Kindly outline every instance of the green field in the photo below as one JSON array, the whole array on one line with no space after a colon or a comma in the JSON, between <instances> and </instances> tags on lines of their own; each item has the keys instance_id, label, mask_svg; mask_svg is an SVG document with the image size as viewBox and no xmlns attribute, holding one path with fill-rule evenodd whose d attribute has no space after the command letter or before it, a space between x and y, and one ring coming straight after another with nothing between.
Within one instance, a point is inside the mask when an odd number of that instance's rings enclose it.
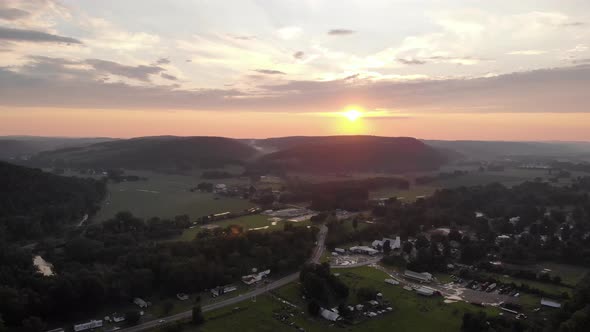
<instances>
[{"instance_id":1,"label":"green field","mask_svg":"<svg viewBox=\"0 0 590 332\"><path fill-rule=\"evenodd\" d=\"M532 288L536 288L545 292L557 298L561 296L561 294L566 293L571 296L573 289L565 286L542 282L525 279L511 277L495 273L484 272L483 275L491 277L498 280L503 283L514 283L518 285L522 284L526 284Z\"/></svg>"},{"instance_id":2,"label":"green field","mask_svg":"<svg viewBox=\"0 0 590 332\"><path fill-rule=\"evenodd\" d=\"M294 283L283 287L275 292L279 297L299 307L294 309L270 295L259 297L255 303L250 301L241 303L237 305L240 309L236 311L232 308L217 310L206 315L208 321L198 330L211 332L236 330L245 331L276 331L289 330L289 326L273 318L273 312L281 311L281 308L287 308L293 315L290 320L307 331L401 331L416 332L439 331L459 331L463 314L468 311L476 311L482 309L463 302L445 304L441 298L427 298L421 297L398 286L385 285L383 281L388 276L384 273L371 267L364 267L347 270L339 270L341 277L351 288L350 300L353 304L356 298L355 294L357 287L373 286L383 293L385 299L391 302L394 312L373 318L355 325L344 328L338 327L320 318L313 318L306 314L305 304L300 295L298 284ZM487 314L496 315L498 309L486 308Z\"/></svg>"},{"instance_id":3,"label":"green field","mask_svg":"<svg viewBox=\"0 0 590 332\"><path fill-rule=\"evenodd\" d=\"M156 217L171 218L177 215L187 214L193 219L209 214L230 211L240 211L255 206L248 201L240 198L231 198L220 196L210 193L190 192L189 189L204 181L229 184L234 183L247 183L247 179L236 178L219 180L201 180L199 174L187 175L165 174L146 172L130 171L127 173L149 178L145 181L113 183L108 183L108 194L98 214L93 219L97 221L102 221L110 218L120 211L131 211L134 215L144 218Z\"/></svg>"},{"instance_id":4,"label":"green field","mask_svg":"<svg viewBox=\"0 0 590 332\"><path fill-rule=\"evenodd\" d=\"M404 201L411 202L415 200L417 196L428 196L438 189L443 188L453 188L463 186L469 186L484 185L497 182L507 186L513 186L526 181L533 181L536 177L547 178L547 171L543 170L529 170L513 168L509 168L504 171L490 171L480 172L476 170L472 170L467 174L453 178L440 180L424 185L411 185L410 189L406 190L395 188L383 188L370 192L371 198L398 197L404 197ZM560 184L568 184L568 180L562 179ZM431 174L436 175L438 171ZM421 175L430 175L428 173Z\"/></svg>"},{"instance_id":5,"label":"green field","mask_svg":"<svg viewBox=\"0 0 590 332\"><path fill-rule=\"evenodd\" d=\"M218 226L224 228L233 225L241 226L245 231L270 231L283 230L284 224L288 221L278 221L273 226L269 216L258 214L250 215L218 221L210 223L211 226ZM204 229L200 226L195 226L195 227L184 230L183 234L178 238L173 239L171 240L189 241L194 239L197 233L198 233ZM296 227L311 226L311 221L302 221L304 222L293 223Z\"/></svg>"}]
</instances>

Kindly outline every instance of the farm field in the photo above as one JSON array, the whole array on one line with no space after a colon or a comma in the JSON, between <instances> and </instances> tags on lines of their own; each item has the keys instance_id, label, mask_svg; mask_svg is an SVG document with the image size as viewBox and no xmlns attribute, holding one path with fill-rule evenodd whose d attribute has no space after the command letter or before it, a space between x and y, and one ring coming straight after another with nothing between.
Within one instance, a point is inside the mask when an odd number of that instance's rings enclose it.
<instances>
[{"instance_id":1,"label":"farm field","mask_svg":"<svg viewBox=\"0 0 590 332\"><path fill-rule=\"evenodd\" d=\"M441 331L459 331L463 314L469 311L474 312L481 309L492 315L498 314L497 308L478 308L469 304L461 302L445 304L441 298L429 298L421 297L398 286L387 285L382 281L388 276L383 272L370 267L362 267L338 271L341 277L352 289L348 300L353 304L356 300L356 291L359 287L372 286L382 292L385 299L390 301L394 309L391 313L362 322L357 325L346 327L345 331L410 331L414 332ZM320 318L312 318L306 313L306 306L299 293L299 286L296 282L276 290L275 294L298 307L293 308L271 295L259 297L256 302L244 302L239 304L240 309L235 311L231 308L215 311L207 314L208 321L201 327L199 331L226 331L236 329L243 331L271 331L286 330L288 326L273 318L273 312L280 312L282 307L294 313L292 322L308 331L340 331L344 330Z\"/></svg>"},{"instance_id":2,"label":"farm field","mask_svg":"<svg viewBox=\"0 0 590 332\"><path fill-rule=\"evenodd\" d=\"M415 201L417 196L428 196L438 189L445 188L453 188L463 186L470 186L483 185L498 182L507 186L513 186L526 181L531 181L538 177L547 178L547 171L543 170L530 170L513 168L509 168L504 171L490 171L480 172L476 170L472 170L467 174L453 178L438 180L425 185L411 185L410 189L406 190L395 188L384 188L370 192L371 198L394 197L404 197L404 201L410 202ZM562 179L560 183L566 184L571 181ZM433 172L433 176L440 172Z\"/></svg>"},{"instance_id":3,"label":"farm field","mask_svg":"<svg viewBox=\"0 0 590 332\"><path fill-rule=\"evenodd\" d=\"M244 230L257 231L271 231L282 230L286 221L279 221L274 224L269 220L272 217L259 214L253 214L235 218L212 222L208 226L216 226L224 228L233 225L241 226ZM184 230L183 234L178 238L173 239L171 240L189 241L193 240L197 234L204 229L200 226L195 226L195 227ZM312 225L310 221L302 221L304 222L293 223L294 226L299 227Z\"/></svg>"},{"instance_id":4,"label":"farm field","mask_svg":"<svg viewBox=\"0 0 590 332\"><path fill-rule=\"evenodd\" d=\"M186 214L193 219L209 214L229 211L233 212L240 211L255 206L245 199L219 196L211 193L190 192L189 189L204 181L216 183L247 183L248 180L236 178L217 180L202 180L198 174L188 175L165 174L149 172L133 172L127 173L148 178L144 181L113 183L108 183L108 194L101 209L93 219L99 222L110 218L120 211L131 211L134 215L144 218L156 217L171 218L177 215Z\"/></svg>"}]
</instances>

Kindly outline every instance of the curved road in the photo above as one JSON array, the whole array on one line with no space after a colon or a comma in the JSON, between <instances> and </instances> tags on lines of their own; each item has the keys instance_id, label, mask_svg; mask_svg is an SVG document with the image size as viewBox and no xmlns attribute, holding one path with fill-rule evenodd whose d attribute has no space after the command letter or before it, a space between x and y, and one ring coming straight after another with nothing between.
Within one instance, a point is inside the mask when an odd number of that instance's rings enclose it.
<instances>
[{"instance_id":1,"label":"curved road","mask_svg":"<svg viewBox=\"0 0 590 332\"><path fill-rule=\"evenodd\" d=\"M235 297L207 305L202 307L202 311L206 312L229 306L234 305L245 300L249 300L266 292L286 285L297 280L299 277L299 272L296 272L247 293L239 295ZM135 332L142 331L154 328L166 323L182 320L191 319L192 315L192 310L146 322L127 328L118 330L122 332ZM325 246L324 243L328 230L327 226L322 225L318 234L316 246L312 255L309 261L318 264L325 250ZM163 320L165 322L159 322Z\"/></svg>"}]
</instances>

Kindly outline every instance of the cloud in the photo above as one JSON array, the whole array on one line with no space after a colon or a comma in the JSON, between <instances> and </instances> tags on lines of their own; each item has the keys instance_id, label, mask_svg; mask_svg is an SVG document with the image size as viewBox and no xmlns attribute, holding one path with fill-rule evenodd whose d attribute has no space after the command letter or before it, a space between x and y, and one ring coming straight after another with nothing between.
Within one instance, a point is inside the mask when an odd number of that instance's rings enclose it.
<instances>
[{"instance_id":1,"label":"cloud","mask_svg":"<svg viewBox=\"0 0 590 332\"><path fill-rule=\"evenodd\" d=\"M222 89L185 89L168 85L132 85L122 82L103 81L104 71L98 70L82 61L36 57L23 66L0 68L0 105L8 107L45 107L135 109L184 109L229 111L236 110L253 111L308 112L312 110L324 111L337 110L348 104L361 105L367 109L396 109L409 114L431 113L484 112L490 113L517 112L589 112L586 89L590 84L590 65L583 65L522 72L497 76L465 79L446 79L411 81L373 81L364 79L320 81L294 80L271 84L260 85L253 89L226 88Z\"/></svg>"},{"instance_id":2,"label":"cloud","mask_svg":"<svg viewBox=\"0 0 590 332\"><path fill-rule=\"evenodd\" d=\"M37 42L58 43L79 44L83 44L80 40L73 38L60 36L39 31L30 30L22 29L14 29L12 28L0 27L0 40L5 40L21 42Z\"/></svg>"},{"instance_id":3,"label":"cloud","mask_svg":"<svg viewBox=\"0 0 590 332\"><path fill-rule=\"evenodd\" d=\"M165 79L175 81L179 79L176 76L165 73L161 73L160 76Z\"/></svg>"},{"instance_id":4,"label":"cloud","mask_svg":"<svg viewBox=\"0 0 590 332\"><path fill-rule=\"evenodd\" d=\"M305 54L303 51L298 51L294 53L293 52L293 56L294 58L299 60L304 58Z\"/></svg>"},{"instance_id":5,"label":"cloud","mask_svg":"<svg viewBox=\"0 0 590 332\"><path fill-rule=\"evenodd\" d=\"M247 41L251 40L255 40L256 38L256 36L252 35L238 35L228 34L229 37L238 40Z\"/></svg>"},{"instance_id":6,"label":"cloud","mask_svg":"<svg viewBox=\"0 0 590 332\"><path fill-rule=\"evenodd\" d=\"M328 31L328 35L338 36L345 35L350 35L355 33L355 31L354 30L344 29L332 29Z\"/></svg>"},{"instance_id":7,"label":"cloud","mask_svg":"<svg viewBox=\"0 0 590 332\"><path fill-rule=\"evenodd\" d=\"M289 40L298 38L302 33L303 29L299 27L295 26L287 26L289 27L284 27L276 31L278 37L284 40Z\"/></svg>"},{"instance_id":8,"label":"cloud","mask_svg":"<svg viewBox=\"0 0 590 332\"><path fill-rule=\"evenodd\" d=\"M167 58L162 58L158 59L155 63L157 65L164 65L169 64L172 62Z\"/></svg>"},{"instance_id":9,"label":"cloud","mask_svg":"<svg viewBox=\"0 0 590 332\"><path fill-rule=\"evenodd\" d=\"M30 15L30 13L24 10L23 10L16 8L0 8L0 19L11 21L26 17Z\"/></svg>"},{"instance_id":10,"label":"cloud","mask_svg":"<svg viewBox=\"0 0 590 332\"><path fill-rule=\"evenodd\" d=\"M545 54L548 52L541 50L521 50L517 51L513 51L506 54L510 55L540 55Z\"/></svg>"},{"instance_id":11,"label":"cloud","mask_svg":"<svg viewBox=\"0 0 590 332\"><path fill-rule=\"evenodd\" d=\"M575 27L584 26L585 24L585 22L576 21L574 22L569 22L560 24L560 26L565 27Z\"/></svg>"},{"instance_id":12,"label":"cloud","mask_svg":"<svg viewBox=\"0 0 590 332\"><path fill-rule=\"evenodd\" d=\"M413 59L397 59L397 61L403 64L408 65L422 65L427 63L427 62L423 60Z\"/></svg>"},{"instance_id":13,"label":"cloud","mask_svg":"<svg viewBox=\"0 0 590 332\"><path fill-rule=\"evenodd\" d=\"M272 75L286 75L286 73L281 71L275 70L261 69L257 69L253 71L263 74Z\"/></svg>"},{"instance_id":14,"label":"cloud","mask_svg":"<svg viewBox=\"0 0 590 332\"><path fill-rule=\"evenodd\" d=\"M583 59L578 59L572 60L572 64L590 64L590 58L587 58Z\"/></svg>"},{"instance_id":15,"label":"cloud","mask_svg":"<svg viewBox=\"0 0 590 332\"><path fill-rule=\"evenodd\" d=\"M123 65L115 62L97 59L89 59L84 62L90 65L99 72L112 74L142 81L149 81L149 76L153 74L157 74L162 72L165 70L161 67L157 66L148 66L144 65L134 66Z\"/></svg>"}]
</instances>

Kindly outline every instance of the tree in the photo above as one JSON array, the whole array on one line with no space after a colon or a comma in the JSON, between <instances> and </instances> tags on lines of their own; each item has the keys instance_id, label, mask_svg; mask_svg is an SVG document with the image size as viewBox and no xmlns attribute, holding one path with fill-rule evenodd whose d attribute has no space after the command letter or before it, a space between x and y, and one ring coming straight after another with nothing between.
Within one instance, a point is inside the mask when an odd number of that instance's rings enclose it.
<instances>
[{"instance_id":1,"label":"tree","mask_svg":"<svg viewBox=\"0 0 590 332\"><path fill-rule=\"evenodd\" d=\"M372 287L362 287L357 290L357 298L359 302L364 302L377 299L376 298L378 292Z\"/></svg>"},{"instance_id":2,"label":"tree","mask_svg":"<svg viewBox=\"0 0 590 332\"><path fill-rule=\"evenodd\" d=\"M320 312L320 305L314 300L313 300L308 303L308 313L313 316L318 316Z\"/></svg>"},{"instance_id":3,"label":"tree","mask_svg":"<svg viewBox=\"0 0 590 332\"><path fill-rule=\"evenodd\" d=\"M163 302L163 310L164 314L167 314L171 312L174 307L174 303L172 301L168 300Z\"/></svg>"},{"instance_id":4,"label":"tree","mask_svg":"<svg viewBox=\"0 0 590 332\"><path fill-rule=\"evenodd\" d=\"M7 330L7 329L4 324L4 322L1 316L0 317L0 332L6 332Z\"/></svg>"},{"instance_id":5,"label":"tree","mask_svg":"<svg viewBox=\"0 0 590 332\"><path fill-rule=\"evenodd\" d=\"M46 326L46 325L42 320L41 318L34 316L32 316L22 321L23 331L28 332L40 332L45 330Z\"/></svg>"},{"instance_id":6,"label":"tree","mask_svg":"<svg viewBox=\"0 0 590 332\"><path fill-rule=\"evenodd\" d=\"M356 218L354 218L352 222L353 229L356 230L357 230L358 226L358 219Z\"/></svg>"},{"instance_id":7,"label":"tree","mask_svg":"<svg viewBox=\"0 0 590 332\"><path fill-rule=\"evenodd\" d=\"M141 317L140 312L136 310L132 310L125 313L125 321L130 325L137 325Z\"/></svg>"},{"instance_id":8,"label":"tree","mask_svg":"<svg viewBox=\"0 0 590 332\"><path fill-rule=\"evenodd\" d=\"M205 321L205 319L203 315L201 306L199 305L195 305L192 310L192 323L196 325L200 325L204 323Z\"/></svg>"},{"instance_id":9,"label":"tree","mask_svg":"<svg viewBox=\"0 0 590 332\"><path fill-rule=\"evenodd\" d=\"M463 315L461 330L463 332L475 332L488 331L489 327L487 323L487 315L483 312L479 312L475 314L470 312L468 312Z\"/></svg>"},{"instance_id":10,"label":"tree","mask_svg":"<svg viewBox=\"0 0 590 332\"><path fill-rule=\"evenodd\" d=\"M389 240L386 240L383 245L383 248L382 248L385 255L388 255L391 251L391 244Z\"/></svg>"}]
</instances>

